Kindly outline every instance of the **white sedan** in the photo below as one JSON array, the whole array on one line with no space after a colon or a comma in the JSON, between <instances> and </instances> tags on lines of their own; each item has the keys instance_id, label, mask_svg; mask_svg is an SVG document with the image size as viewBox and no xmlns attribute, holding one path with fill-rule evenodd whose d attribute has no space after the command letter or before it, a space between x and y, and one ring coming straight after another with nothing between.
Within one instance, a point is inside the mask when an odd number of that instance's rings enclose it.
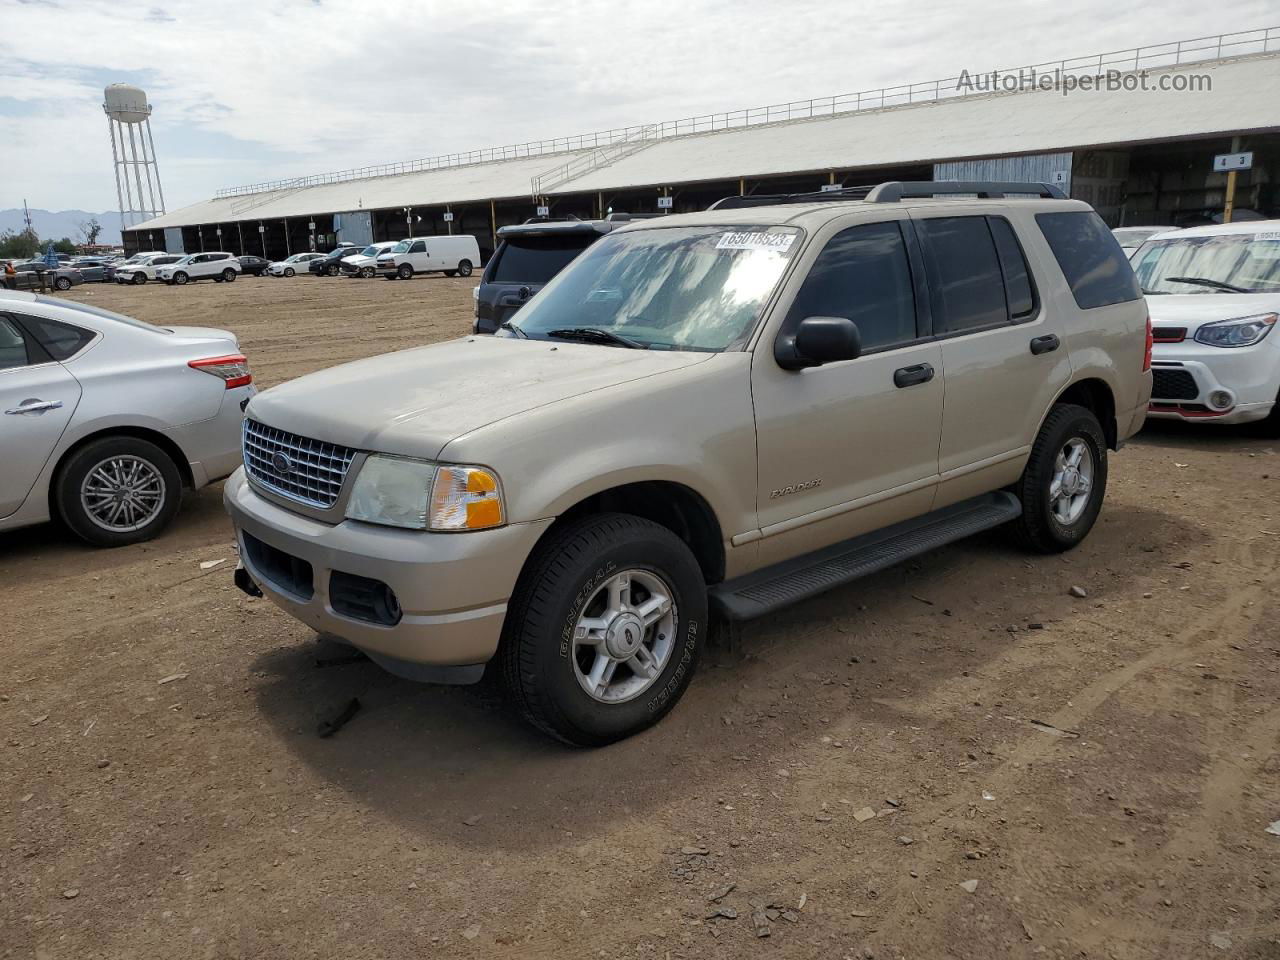
<instances>
[{"instance_id":1,"label":"white sedan","mask_svg":"<svg viewBox=\"0 0 1280 960\"><path fill-rule=\"evenodd\" d=\"M313 260L322 258L325 254L317 253L300 253L290 256L284 260L271 263L266 272L272 276L292 277L299 273L308 273L309 263Z\"/></svg>"},{"instance_id":2,"label":"white sedan","mask_svg":"<svg viewBox=\"0 0 1280 960\"><path fill-rule=\"evenodd\" d=\"M233 333L215 328L159 327L72 301L17 291L0 291L0 456L0 531L58 519L90 544L117 547L154 538L178 512L183 488L197 489L230 474L240 464L243 408L255 391L247 362Z\"/></svg>"}]
</instances>

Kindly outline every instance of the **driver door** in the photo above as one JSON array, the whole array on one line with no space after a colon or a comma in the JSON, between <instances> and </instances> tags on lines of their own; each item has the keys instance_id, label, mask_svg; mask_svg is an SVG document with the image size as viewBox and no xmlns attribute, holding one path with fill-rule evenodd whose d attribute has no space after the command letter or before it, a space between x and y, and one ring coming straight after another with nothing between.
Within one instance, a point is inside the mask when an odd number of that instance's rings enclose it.
<instances>
[{"instance_id":1,"label":"driver door","mask_svg":"<svg viewBox=\"0 0 1280 960\"><path fill-rule=\"evenodd\" d=\"M855 224L844 218L830 226L781 325L766 331L754 354L752 372L758 448L758 511L761 533L759 561L766 566L929 511L936 493L943 400L941 347L927 340L928 318L922 269L911 224L907 219ZM774 341L810 316L840 316L855 321L862 339L862 353L858 358L797 371L783 370L773 358Z\"/></svg>"}]
</instances>

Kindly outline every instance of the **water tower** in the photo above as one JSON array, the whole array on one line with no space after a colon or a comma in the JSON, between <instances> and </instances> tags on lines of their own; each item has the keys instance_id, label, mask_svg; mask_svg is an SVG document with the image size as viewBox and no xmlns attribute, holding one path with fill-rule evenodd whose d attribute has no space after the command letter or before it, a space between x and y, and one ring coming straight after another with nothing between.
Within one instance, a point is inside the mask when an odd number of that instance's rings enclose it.
<instances>
[{"instance_id":1,"label":"water tower","mask_svg":"<svg viewBox=\"0 0 1280 960\"><path fill-rule=\"evenodd\" d=\"M152 109L143 90L131 84L117 83L105 87L103 108L108 117L122 229L128 229L165 212L163 196L149 120Z\"/></svg>"}]
</instances>

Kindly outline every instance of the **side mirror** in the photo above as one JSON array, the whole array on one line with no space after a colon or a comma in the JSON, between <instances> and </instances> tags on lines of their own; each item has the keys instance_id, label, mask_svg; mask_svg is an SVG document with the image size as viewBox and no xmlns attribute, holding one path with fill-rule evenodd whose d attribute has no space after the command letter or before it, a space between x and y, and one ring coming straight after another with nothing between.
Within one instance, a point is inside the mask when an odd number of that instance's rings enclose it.
<instances>
[{"instance_id":1,"label":"side mirror","mask_svg":"<svg viewBox=\"0 0 1280 960\"><path fill-rule=\"evenodd\" d=\"M798 370L834 362L855 359L860 356L862 350L860 333L855 323L847 318L814 316L803 319L793 333L779 338L775 345L775 359L783 369Z\"/></svg>"}]
</instances>

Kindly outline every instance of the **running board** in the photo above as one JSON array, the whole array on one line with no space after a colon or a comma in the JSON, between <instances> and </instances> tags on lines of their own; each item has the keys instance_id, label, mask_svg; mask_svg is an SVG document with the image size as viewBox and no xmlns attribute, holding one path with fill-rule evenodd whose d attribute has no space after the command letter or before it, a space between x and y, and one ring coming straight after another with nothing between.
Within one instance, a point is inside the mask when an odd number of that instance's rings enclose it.
<instances>
[{"instance_id":1,"label":"running board","mask_svg":"<svg viewBox=\"0 0 1280 960\"><path fill-rule=\"evenodd\" d=\"M729 620L744 620L761 616L884 569L915 556L1016 519L1022 512L1021 504L1011 493L1001 491L980 496L831 546L712 587L708 595L713 608Z\"/></svg>"}]
</instances>

